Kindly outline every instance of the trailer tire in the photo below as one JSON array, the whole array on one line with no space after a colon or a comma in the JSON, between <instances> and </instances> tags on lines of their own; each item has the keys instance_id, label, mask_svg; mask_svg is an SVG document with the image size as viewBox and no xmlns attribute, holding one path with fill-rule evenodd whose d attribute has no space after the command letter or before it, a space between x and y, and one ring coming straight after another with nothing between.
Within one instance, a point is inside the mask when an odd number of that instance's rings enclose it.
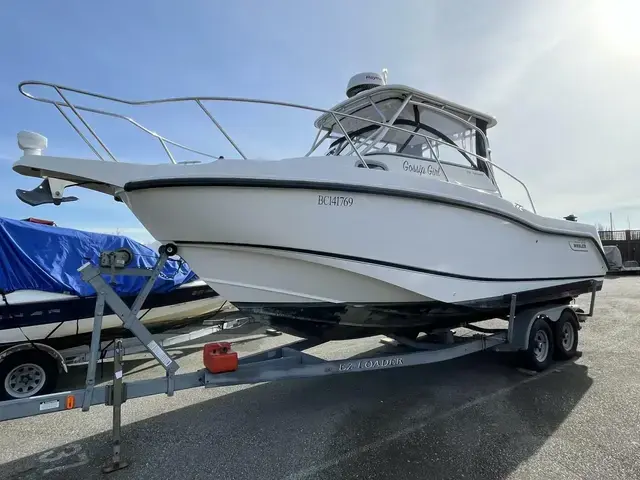
<instances>
[{"instance_id":1,"label":"trailer tire","mask_svg":"<svg viewBox=\"0 0 640 480\"><path fill-rule=\"evenodd\" d=\"M54 358L46 352L35 350L22 350L10 355L0 363L0 400L10 400L48 394L55 388L58 376L58 366ZM16 383L17 379L22 385Z\"/></svg>"},{"instance_id":2,"label":"trailer tire","mask_svg":"<svg viewBox=\"0 0 640 480\"><path fill-rule=\"evenodd\" d=\"M548 368L552 361L554 349L554 337L552 329L546 320L542 318L538 318L532 324L529 336L527 349L522 352L522 360L525 367L531 370L540 372Z\"/></svg>"},{"instance_id":3,"label":"trailer tire","mask_svg":"<svg viewBox=\"0 0 640 480\"><path fill-rule=\"evenodd\" d=\"M575 314L571 311L565 310L554 324L554 346L555 358L559 360L568 360L574 357L577 351L579 338L578 335L579 325Z\"/></svg>"}]
</instances>

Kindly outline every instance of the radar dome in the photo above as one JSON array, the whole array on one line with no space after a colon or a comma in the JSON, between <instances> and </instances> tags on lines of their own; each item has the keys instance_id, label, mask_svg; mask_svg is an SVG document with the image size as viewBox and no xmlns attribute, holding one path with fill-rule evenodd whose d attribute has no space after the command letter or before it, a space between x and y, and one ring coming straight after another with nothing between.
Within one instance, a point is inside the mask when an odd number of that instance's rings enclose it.
<instances>
[{"instance_id":1,"label":"radar dome","mask_svg":"<svg viewBox=\"0 0 640 480\"><path fill-rule=\"evenodd\" d=\"M348 82L346 93L348 98L350 98L363 91L371 89L386 84L380 74L372 72L365 72L354 75Z\"/></svg>"}]
</instances>

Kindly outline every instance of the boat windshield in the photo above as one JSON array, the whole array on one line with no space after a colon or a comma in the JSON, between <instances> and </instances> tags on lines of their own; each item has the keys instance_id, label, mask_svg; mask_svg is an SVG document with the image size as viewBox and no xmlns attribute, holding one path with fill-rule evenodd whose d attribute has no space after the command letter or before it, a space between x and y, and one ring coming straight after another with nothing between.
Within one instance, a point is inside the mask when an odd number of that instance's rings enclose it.
<instances>
[{"instance_id":1,"label":"boat windshield","mask_svg":"<svg viewBox=\"0 0 640 480\"><path fill-rule=\"evenodd\" d=\"M476 143L476 131L448 116L443 115L415 104L408 104L392 123L406 131L391 129L352 118L341 121L351 140L361 155L392 154L415 157L431 160L478 169L477 161L474 155ZM388 99L376 104L376 109L372 105L351 114L364 118L370 118L376 121L388 121L389 113L402 107L402 99ZM326 155L350 155L355 154L346 136L338 136L329 146Z\"/></svg>"}]
</instances>

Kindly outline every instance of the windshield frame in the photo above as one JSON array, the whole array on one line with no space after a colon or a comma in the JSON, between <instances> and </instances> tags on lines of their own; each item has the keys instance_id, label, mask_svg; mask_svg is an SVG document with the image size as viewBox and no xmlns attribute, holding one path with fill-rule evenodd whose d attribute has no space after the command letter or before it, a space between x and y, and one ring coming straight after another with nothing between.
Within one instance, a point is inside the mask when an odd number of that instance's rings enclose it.
<instances>
[{"instance_id":1,"label":"windshield frame","mask_svg":"<svg viewBox=\"0 0 640 480\"><path fill-rule=\"evenodd\" d=\"M427 141L432 141L453 147L460 155L466 159L472 169L479 170L478 165L464 152L460 151L454 141L442 132L433 127L419 121L399 118L394 121L391 125L413 127L415 133L423 130L432 134L435 138L428 136ZM371 124L346 133L359 148L370 138L376 135L371 135L362 141L358 141L358 137L370 132L374 133L384 128L374 124ZM338 156L349 144L347 136L343 135L334 140L329 146L326 156ZM428 160L428 159L405 153L402 152L408 145L410 141L415 135L409 135L407 139L397 151L390 153ZM414 112L419 109L414 105ZM380 152L370 152L369 155ZM444 161L442 162L451 164L451 162Z\"/></svg>"}]
</instances>

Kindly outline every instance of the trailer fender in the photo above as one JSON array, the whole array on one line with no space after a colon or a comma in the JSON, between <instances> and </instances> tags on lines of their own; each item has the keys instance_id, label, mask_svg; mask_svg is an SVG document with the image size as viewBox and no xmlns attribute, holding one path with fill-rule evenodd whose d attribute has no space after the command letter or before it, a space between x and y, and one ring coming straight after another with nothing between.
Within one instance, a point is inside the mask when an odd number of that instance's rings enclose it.
<instances>
[{"instance_id":1,"label":"trailer fender","mask_svg":"<svg viewBox=\"0 0 640 480\"><path fill-rule=\"evenodd\" d=\"M40 350L47 353L55 360L58 365L58 367L66 373L68 373L68 368L63 356L55 349L47 345L36 342L31 343L24 343L12 346L7 349L0 352L0 363L2 362L11 355L17 352L27 350Z\"/></svg>"},{"instance_id":2,"label":"trailer fender","mask_svg":"<svg viewBox=\"0 0 640 480\"><path fill-rule=\"evenodd\" d=\"M578 317L575 311L571 306L565 305L541 309L534 309L528 310L518 313L513 323L512 330L510 337L510 348L516 350L526 350L528 347L531 329L535 321L540 318L544 318L551 325L557 321L565 311L570 311L573 316Z\"/></svg>"}]
</instances>

